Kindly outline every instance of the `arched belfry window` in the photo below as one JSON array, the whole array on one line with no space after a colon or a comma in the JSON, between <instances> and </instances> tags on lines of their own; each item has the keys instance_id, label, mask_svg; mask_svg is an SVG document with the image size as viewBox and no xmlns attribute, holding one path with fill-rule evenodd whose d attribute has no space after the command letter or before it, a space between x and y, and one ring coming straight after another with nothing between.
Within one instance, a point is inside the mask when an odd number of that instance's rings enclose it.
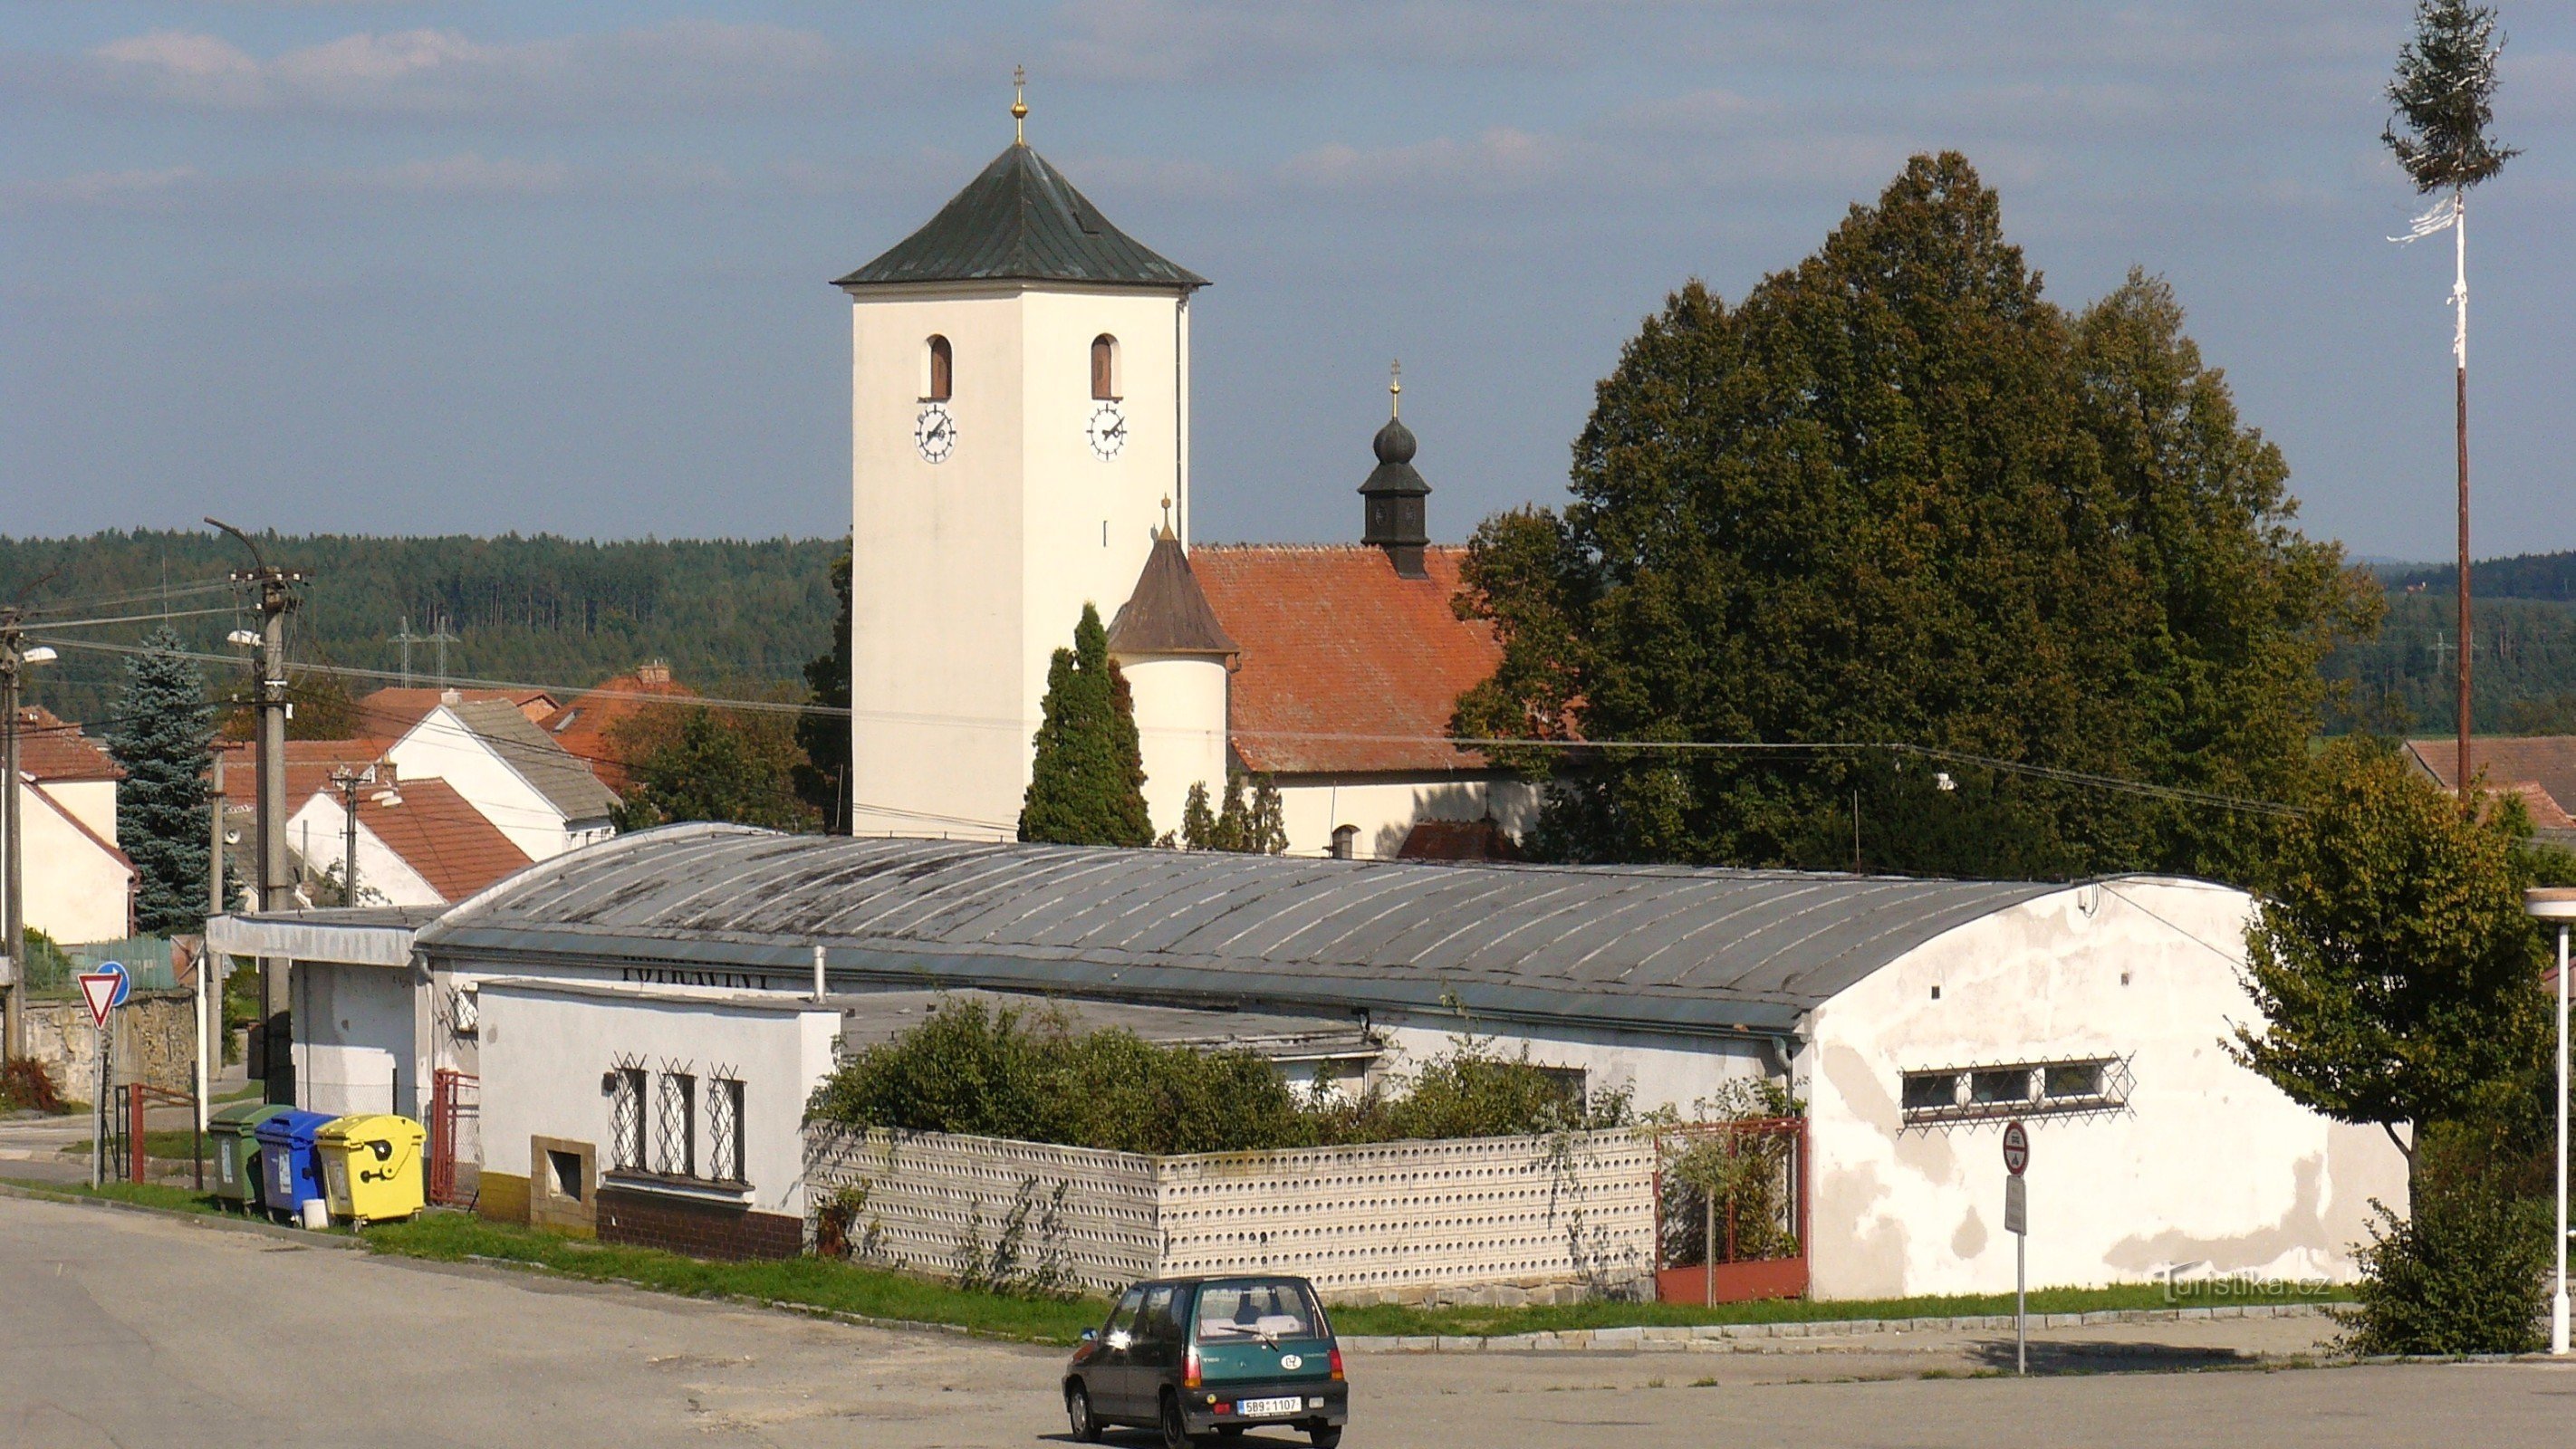
<instances>
[{"instance_id":1,"label":"arched belfry window","mask_svg":"<svg viewBox=\"0 0 2576 1449\"><path fill-rule=\"evenodd\" d=\"M947 401L952 397L953 375L953 360L951 344L944 336L934 335L927 339L925 350L925 369L923 399L931 401Z\"/></svg>"},{"instance_id":2,"label":"arched belfry window","mask_svg":"<svg viewBox=\"0 0 2576 1449\"><path fill-rule=\"evenodd\" d=\"M1107 400L1120 398L1118 371L1117 343L1114 337L1105 333L1094 337L1090 349L1091 396L1096 399Z\"/></svg>"}]
</instances>

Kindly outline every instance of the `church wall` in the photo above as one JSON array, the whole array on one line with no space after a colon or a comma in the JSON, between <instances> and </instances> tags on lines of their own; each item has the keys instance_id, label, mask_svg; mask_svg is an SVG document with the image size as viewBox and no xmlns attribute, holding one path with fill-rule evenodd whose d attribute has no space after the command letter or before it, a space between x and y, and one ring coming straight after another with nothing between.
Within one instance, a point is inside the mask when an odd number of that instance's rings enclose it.
<instances>
[{"instance_id":1,"label":"church wall","mask_svg":"<svg viewBox=\"0 0 2576 1449\"><path fill-rule=\"evenodd\" d=\"M871 296L853 305L853 831L1007 838L1017 820L1029 735L1021 695L1022 473L1020 356L1025 317L1016 288L921 289ZM915 445L916 420L923 406L925 346L934 333L948 338L953 349L956 446L944 462L929 464Z\"/></svg>"},{"instance_id":2,"label":"church wall","mask_svg":"<svg viewBox=\"0 0 2576 1449\"><path fill-rule=\"evenodd\" d=\"M1345 823L1358 827L1354 853L1361 858L1394 858L1413 824L1425 820L1474 822L1490 814L1516 839L1535 823L1539 801L1538 787L1524 781L1496 776L1444 775L1412 776L1281 777L1278 782L1291 855L1329 855L1334 830Z\"/></svg>"},{"instance_id":3,"label":"church wall","mask_svg":"<svg viewBox=\"0 0 2576 1449\"><path fill-rule=\"evenodd\" d=\"M1205 782L1212 801L1222 799L1227 771L1227 676L1224 661L1206 656L1146 656L1119 660L1130 686L1146 775L1144 794L1156 833L1177 832L1191 785Z\"/></svg>"}]
</instances>

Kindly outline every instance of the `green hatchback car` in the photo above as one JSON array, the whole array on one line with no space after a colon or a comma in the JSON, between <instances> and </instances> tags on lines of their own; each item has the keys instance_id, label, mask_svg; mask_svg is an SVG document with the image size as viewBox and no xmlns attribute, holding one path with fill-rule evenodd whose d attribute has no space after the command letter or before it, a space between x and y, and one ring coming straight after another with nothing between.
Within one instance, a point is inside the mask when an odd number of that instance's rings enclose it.
<instances>
[{"instance_id":1,"label":"green hatchback car","mask_svg":"<svg viewBox=\"0 0 2576 1449\"><path fill-rule=\"evenodd\" d=\"M1095 1443L1108 1425L1129 1425L1158 1430L1167 1449L1182 1449L1211 1435L1233 1438L1248 1429L1273 1426L1303 1430L1317 1449L1336 1449L1347 1417L1348 1390L1341 1354L1319 1299L1303 1277L1262 1275L1150 1280L1127 1289L1101 1329L1085 1331L1064 1372L1063 1395L1073 1437Z\"/></svg>"}]
</instances>

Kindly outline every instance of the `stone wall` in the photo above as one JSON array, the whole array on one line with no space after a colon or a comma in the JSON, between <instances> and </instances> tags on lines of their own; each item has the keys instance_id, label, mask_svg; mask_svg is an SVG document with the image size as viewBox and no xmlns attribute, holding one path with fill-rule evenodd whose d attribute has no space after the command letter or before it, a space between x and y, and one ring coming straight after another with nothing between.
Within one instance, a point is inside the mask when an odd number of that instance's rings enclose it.
<instances>
[{"instance_id":1,"label":"stone wall","mask_svg":"<svg viewBox=\"0 0 2576 1449\"><path fill-rule=\"evenodd\" d=\"M181 991L137 991L113 1014L113 1082L142 1082L183 1093L193 1088L195 1054L195 1005L192 993ZM42 1063L65 1098L87 1102L97 1094L97 1034L85 1001L31 1000L24 1011L29 1053Z\"/></svg>"},{"instance_id":2,"label":"stone wall","mask_svg":"<svg viewBox=\"0 0 2576 1449\"><path fill-rule=\"evenodd\" d=\"M1159 1158L945 1134L854 1133L826 1126L807 1128L807 1202L819 1204L850 1188L866 1195L849 1234L863 1253L904 1267L949 1273L971 1246L989 1248L1016 1211L1027 1219L1018 1252L1024 1269L1053 1257L1081 1284L1104 1291L1155 1275L1275 1271L1301 1273L1335 1301L1423 1301L1499 1289L1550 1297L1645 1291L1653 1255L1653 1147L1632 1132L1602 1132L1565 1138L1496 1138Z\"/></svg>"}]
</instances>

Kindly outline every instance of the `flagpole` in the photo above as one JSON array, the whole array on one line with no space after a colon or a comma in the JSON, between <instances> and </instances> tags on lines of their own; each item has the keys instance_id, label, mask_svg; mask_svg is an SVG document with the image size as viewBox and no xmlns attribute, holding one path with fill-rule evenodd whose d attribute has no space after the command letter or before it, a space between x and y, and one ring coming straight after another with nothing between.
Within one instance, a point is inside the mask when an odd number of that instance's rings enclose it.
<instances>
[{"instance_id":1,"label":"flagpole","mask_svg":"<svg viewBox=\"0 0 2576 1449\"><path fill-rule=\"evenodd\" d=\"M2473 650L2471 588L2470 491L2467 388L2468 291L2465 276L2465 191L2455 189L2452 201L2452 227L2455 239L2455 421L2458 510L2457 525L2457 609L2460 646L2457 663L2457 782L2460 800L2467 802L2472 786L2472 684Z\"/></svg>"}]
</instances>

